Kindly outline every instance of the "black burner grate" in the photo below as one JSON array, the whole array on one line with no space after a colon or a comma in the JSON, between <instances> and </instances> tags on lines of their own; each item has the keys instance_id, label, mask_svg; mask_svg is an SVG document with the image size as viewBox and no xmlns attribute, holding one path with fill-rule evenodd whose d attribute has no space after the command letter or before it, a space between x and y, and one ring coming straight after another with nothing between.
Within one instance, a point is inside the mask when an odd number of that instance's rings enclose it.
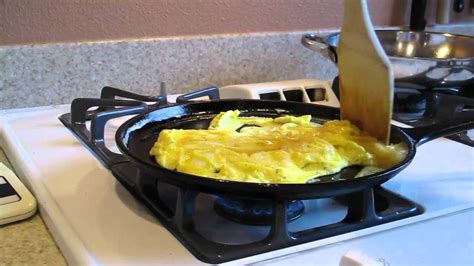
<instances>
[{"instance_id":1,"label":"black burner grate","mask_svg":"<svg viewBox=\"0 0 474 266\"><path fill-rule=\"evenodd\" d=\"M449 121L456 118L474 119L474 99L467 97L458 95L456 91L430 91L400 90L395 93L393 118L398 121L416 127L428 126ZM446 137L455 141L474 147L474 139L470 138L466 131L454 134Z\"/></svg>"},{"instance_id":2,"label":"black burner grate","mask_svg":"<svg viewBox=\"0 0 474 266\"><path fill-rule=\"evenodd\" d=\"M266 220L261 227L266 227L265 234L262 239L245 243L230 244L215 240L204 235L195 220L196 216L196 202L201 192L184 187L179 187L159 181L159 177L149 175L123 155L111 152L104 145L104 130L106 122L110 119L126 115L137 114L149 109L169 104L164 97L147 97L107 87L103 92L100 99L87 99L83 98L74 100L71 106L71 113L62 115L60 119L94 154L98 158L108 167L118 181L139 201L148 207L153 214L189 251L202 261L209 263L220 263L317 240L417 215L423 212L423 207L401 196L379 186L332 199L346 206L347 211L341 220L300 230L289 230L289 222L301 214L302 210L301 206L294 210L294 200L267 200ZM224 198L226 202L240 201L251 202L252 199L232 199ZM115 96L126 97L132 100L114 100ZM89 119L92 124L89 131L85 124ZM87 110L95 106L100 107L94 111ZM150 106L143 102L154 102ZM305 218L305 213L298 221ZM220 196L215 194L214 199ZM259 201L264 199L253 199Z\"/></svg>"},{"instance_id":3,"label":"black burner grate","mask_svg":"<svg viewBox=\"0 0 474 266\"><path fill-rule=\"evenodd\" d=\"M408 125L415 127L422 127L453 120L451 119L462 117L474 119L474 86L472 82L462 87L456 88L430 88L428 85L425 89L420 87L414 88L409 88L399 87L395 89L393 112L393 119ZM467 131L454 134L446 137L452 140L474 147L474 138L469 136ZM333 80L332 89L339 98L339 78L337 77Z\"/></svg>"},{"instance_id":4,"label":"black burner grate","mask_svg":"<svg viewBox=\"0 0 474 266\"><path fill-rule=\"evenodd\" d=\"M112 173L138 200L145 204L168 230L199 259L208 263L220 263L266 252L304 243L354 231L420 214L424 211L421 206L381 187L371 188L361 192L350 194L336 200L346 202L348 209L345 218L341 221L331 224L296 232L289 232L288 227L287 214L289 201L277 201L272 203L272 213L269 234L262 240L250 243L234 245L216 242L205 237L198 231L193 221L194 209L199 192L183 188L174 187L174 189L160 190L158 178L145 177L132 163L120 163L112 167ZM175 205L171 206L165 199L176 198Z\"/></svg>"}]
</instances>

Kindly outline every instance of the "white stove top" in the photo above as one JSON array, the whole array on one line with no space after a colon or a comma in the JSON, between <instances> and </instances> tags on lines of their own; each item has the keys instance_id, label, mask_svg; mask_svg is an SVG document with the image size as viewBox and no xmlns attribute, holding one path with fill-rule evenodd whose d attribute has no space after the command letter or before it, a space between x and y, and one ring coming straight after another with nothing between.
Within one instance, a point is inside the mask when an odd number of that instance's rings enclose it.
<instances>
[{"instance_id":1,"label":"white stove top","mask_svg":"<svg viewBox=\"0 0 474 266\"><path fill-rule=\"evenodd\" d=\"M67 106L50 107L0 111L0 142L18 175L36 196L41 213L59 246L70 264L146 264L202 264L152 216L147 209L139 204L80 142L58 121L58 116L69 111ZM412 164L397 176L386 183L384 187L396 192L422 205L426 210L423 214L398 221L235 261L228 264L244 264L249 263L264 264L313 263L317 265L337 265L344 254L363 254L375 260L382 266L384 261L392 265L441 264L474 264L474 181L474 148L443 138L421 145ZM110 121L106 135L109 140L113 138L113 131L123 120Z\"/></svg>"}]
</instances>

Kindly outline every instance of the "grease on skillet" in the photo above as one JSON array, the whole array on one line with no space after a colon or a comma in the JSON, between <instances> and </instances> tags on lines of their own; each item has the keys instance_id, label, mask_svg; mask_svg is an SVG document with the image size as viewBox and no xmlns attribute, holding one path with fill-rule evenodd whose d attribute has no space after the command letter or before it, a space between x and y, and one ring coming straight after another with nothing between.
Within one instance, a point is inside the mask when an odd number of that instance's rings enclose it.
<instances>
[{"instance_id":1,"label":"grease on skillet","mask_svg":"<svg viewBox=\"0 0 474 266\"><path fill-rule=\"evenodd\" d=\"M272 183L305 183L318 177L339 172L343 168L354 165L365 166L358 176L374 173L395 165L402 161L408 152L407 148L404 144L386 145L363 132L347 121L335 120L329 121L321 125L312 123L310 115L298 116L283 116L275 118L263 117L240 117L238 110L219 113L211 122L208 129L171 129L162 131L150 151L150 155L155 157L156 162L163 167L181 172L205 177L245 182Z\"/></svg>"}]
</instances>

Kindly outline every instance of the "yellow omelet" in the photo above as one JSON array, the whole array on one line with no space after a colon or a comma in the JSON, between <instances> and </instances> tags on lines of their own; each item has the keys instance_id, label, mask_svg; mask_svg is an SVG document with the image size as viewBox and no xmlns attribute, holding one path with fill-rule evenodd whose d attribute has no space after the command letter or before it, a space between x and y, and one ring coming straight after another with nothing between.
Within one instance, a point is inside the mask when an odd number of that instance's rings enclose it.
<instances>
[{"instance_id":1,"label":"yellow omelet","mask_svg":"<svg viewBox=\"0 0 474 266\"><path fill-rule=\"evenodd\" d=\"M349 122L342 120L331 120L322 125L311 123L311 115L299 116L284 116L276 118L258 117L239 117L240 112L236 110L219 113L211 122L208 130L189 130L179 129L163 130L150 151L150 155L154 156L158 164L165 168L181 172L205 177L245 182L272 183L304 183L316 177L336 173L345 167L353 165L367 166L363 173L370 173L388 168L400 162L406 157L407 151L406 146L401 144L391 145L385 145L376 139L363 132Z\"/></svg>"}]
</instances>

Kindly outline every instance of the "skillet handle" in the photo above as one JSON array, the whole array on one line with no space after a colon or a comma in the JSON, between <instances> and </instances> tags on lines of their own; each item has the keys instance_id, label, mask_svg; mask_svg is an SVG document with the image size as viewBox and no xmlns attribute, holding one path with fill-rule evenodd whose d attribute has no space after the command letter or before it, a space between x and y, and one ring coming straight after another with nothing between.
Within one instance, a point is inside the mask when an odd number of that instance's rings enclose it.
<instances>
[{"instance_id":1,"label":"skillet handle","mask_svg":"<svg viewBox=\"0 0 474 266\"><path fill-rule=\"evenodd\" d=\"M189 102L194 99L201 97L206 97L206 96L210 98L210 100L219 100L220 98L219 89L216 87L210 87L208 88L203 89L196 91L195 91L178 96L176 100L177 103L185 103Z\"/></svg>"},{"instance_id":2,"label":"skillet handle","mask_svg":"<svg viewBox=\"0 0 474 266\"><path fill-rule=\"evenodd\" d=\"M468 130L474 128L474 116L471 120L465 121L467 120L462 121L462 119L455 119L447 123L443 123L426 126L422 127L412 128L401 128L406 134L414 140L417 146L419 146L431 140L441 137L453 134L459 132Z\"/></svg>"}]
</instances>

